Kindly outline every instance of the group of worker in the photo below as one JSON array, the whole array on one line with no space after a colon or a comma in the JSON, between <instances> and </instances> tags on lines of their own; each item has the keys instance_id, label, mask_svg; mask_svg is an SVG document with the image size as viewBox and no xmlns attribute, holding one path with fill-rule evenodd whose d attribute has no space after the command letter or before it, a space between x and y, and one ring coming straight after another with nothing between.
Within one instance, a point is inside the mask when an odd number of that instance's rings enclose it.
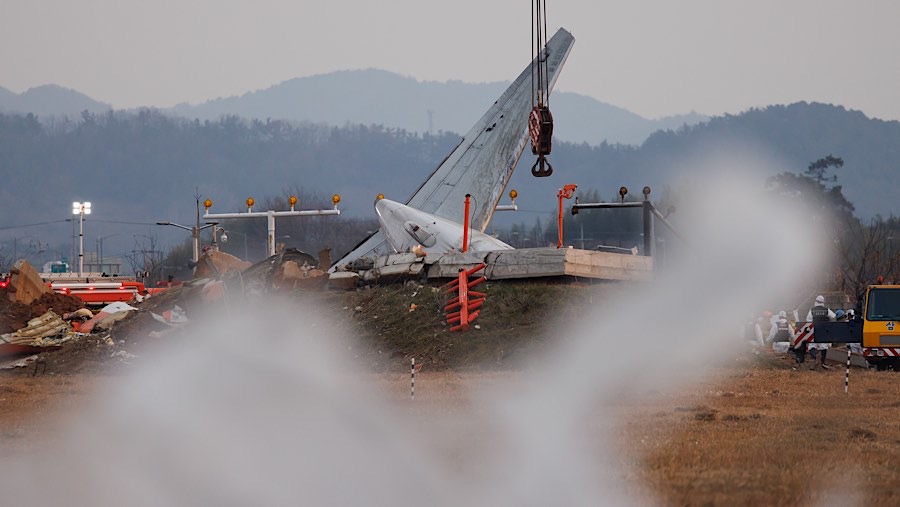
<instances>
[{"instance_id":1,"label":"group of worker","mask_svg":"<svg viewBox=\"0 0 900 507\"><path fill-rule=\"evenodd\" d=\"M788 313L782 309L776 316L767 311L762 313L761 317L753 319L744 326L744 338L757 345L764 346L770 343L776 351L793 352L798 366L806 362L807 353L812 360L809 369L814 370L820 368L827 370L826 357L830 343L803 342L794 347L794 339L796 331L796 324L799 320L799 311L795 309L792 313L793 321L788 319ZM855 317L854 310L850 309L845 311L841 309L834 311L825 306L825 299L823 295L817 295L814 304L807 313L806 322L813 322L851 320ZM768 335L763 337L763 328L768 325Z\"/></svg>"}]
</instances>

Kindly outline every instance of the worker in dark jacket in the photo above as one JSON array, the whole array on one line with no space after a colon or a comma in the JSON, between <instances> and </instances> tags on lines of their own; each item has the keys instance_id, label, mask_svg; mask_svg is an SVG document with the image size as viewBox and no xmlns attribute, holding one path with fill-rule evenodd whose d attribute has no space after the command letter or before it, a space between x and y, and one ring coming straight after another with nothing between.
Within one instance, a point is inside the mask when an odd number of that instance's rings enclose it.
<instances>
[{"instance_id":1,"label":"worker in dark jacket","mask_svg":"<svg viewBox=\"0 0 900 507\"><path fill-rule=\"evenodd\" d=\"M827 321L834 321L836 317L835 313L825 306L825 299L823 295L818 295L815 300L815 304L809 311L807 315L807 322L814 322L812 323ZM827 351L830 346L828 343L817 343L813 342L808 344L808 350L814 362L810 367L811 371L820 365L825 369L829 369L825 362Z\"/></svg>"},{"instance_id":2,"label":"worker in dark jacket","mask_svg":"<svg viewBox=\"0 0 900 507\"><path fill-rule=\"evenodd\" d=\"M782 342L791 342L794 332L793 328L788 321L786 311L782 310L773 322L770 328L767 340L769 343Z\"/></svg>"}]
</instances>

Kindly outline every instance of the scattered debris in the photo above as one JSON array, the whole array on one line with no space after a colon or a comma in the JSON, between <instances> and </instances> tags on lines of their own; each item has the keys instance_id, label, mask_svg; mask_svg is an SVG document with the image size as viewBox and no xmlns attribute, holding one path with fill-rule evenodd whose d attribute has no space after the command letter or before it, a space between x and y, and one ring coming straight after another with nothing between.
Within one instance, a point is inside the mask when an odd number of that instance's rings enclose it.
<instances>
[{"instance_id":1,"label":"scattered debris","mask_svg":"<svg viewBox=\"0 0 900 507\"><path fill-rule=\"evenodd\" d=\"M281 269L275 271L275 282L274 287L278 289L291 288L321 288L328 282L328 278L325 272L309 265L299 265L296 261L288 260L281 263Z\"/></svg>"},{"instance_id":2,"label":"scattered debris","mask_svg":"<svg viewBox=\"0 0 900 507\"><path fill-rule=\"evenodd\" d=\"M188 319L183 309L180 306L176 305L170 310L164 311L161 315L151 312L150 313L154 320L172 326L176 326L184 324L188 322Z\"/></svg>"},{"instance_id":3,"label":"scattered debris","mask_svg":"<svg viewBox=\"0 0 900 507\"><path fill-rule=\"evenodd\" d=\"M81 325L85 322L93 318L94 314L89 309L81 308L81 309L63 314L63 320L69 323L75 332L81 332Z\"/></svg>"},{"instance_id":4,"label":"scattered debris","mask_svg":"<svg viewBox=\"0 0 900 507\"><path fill-rule=\"evenodd\" d=\"M205 302L214 302L224 299L226 291L226 285L224 281L216 279L207 281L201 286L200 295L201 300Z\"/></svg>"},{"instance_id":5,"label":"scattered debris","mask_svg":"<svg viewBox=\"0 0 900 507\"><path fill-rule=\"evenodd\" d=\"M331 249L326 247L325 249L318 251L318 265L321 269L321 267L327 267L331 266L332 262Z\"/></svg>"},{"instance_id":6,"label":"scattered debris","mask_svg":"<svg viewBox=\"0 0 900 507\"><path fill-rule=\"evenodd\" d=\"M43 281L38 272L24 259L20 259L15 264L11 270L10 282L7 288L8 296L10 301L17 301L29 305L44 294L52 291Z\"/></svg>"},{"instance_id":7,"label":"scattered debris","mask_svg":"<svg viewBox=\"0 0 900 507\"><path fill-rule=\"evenodd\" d=\"M87 320L93 318L94 314L89 309L85 308L81 308L73 312L66 313L62 316L64 321Z\"/></svg>"},{"instance_id":8,"label":"scattered debris","mask_svg":"<svg viewBox=\"0 0 900 507\"><path fill-rule=\"evenodd\" d=\"M29 356L22 358L13 359L5 362L0 361L0 369L5 369L22 368L26 367L30 363L34 362L39 358L38 354L34 354ZM1 353L0 357L2 357Z\"/></svg>"},{"instance_id":9,"label":"scattered debris","mask_svg":"<svg viewBox=\"0 0 900 507\"><path fill-rule=\"evenodd\" d=\"M83 323L80 327L79 332L84 333L90 333L95 330L108 329L116 322L123 319L128 316L128 312L137 310L138 309L122 302L115 302L106 306L91 319Z\"/></svg>"},{"instance_id":10,"label":"scattered debris","mask_svg":"<svg viewBox=\"0 0 900 507\"><path fill-rule=\"evenodd\" d=\"M248 262L240 259L234 256L221 251L213 250L208 250L201 255L196 266L194 274L194 279L213 278L227 273L231 271L243 271L252 265Z\"/></svg>"},{"instance_id":11,"label":"scattered debris","mask_svg":"<svg viewBox=\"0 0 900 507\"><path fill-rule=\"evenodd\" d=\"M28 304L13 300L7 297L8 289L0 289L0 334L13 332L27 326L30 320L52 310L60 316L84 307L83 302L77 298L52 292L45 293Z\"/></svg>"},{"instance_id":12,"label":"scattered debris","mask_svg":"<svg viewBox=\"0 0 900 507\"><path fill-rule=\"evenodd\" d=\"M359 286L360 276L358 273L346 271L333 272L328 278L328 285L330 289L345 290L350 290L355 289Z\"/></svg>"},{"instance_id":13,"label":"scattered debris","mask_svg":"<svg viewBox=\"0 0 900 507\"><path fill-rule=\"evenodd\" d=\"M229 289L238 283L240 288L245 296L250 296L282 290L303 289L321 289L328 281L328 277L324 271L318 269L319 263L317 259L306 253L293 248L286 248L279 253L249 267L238 276L225 282Z\"/></svg>"},{"instance_id":14,"label":"scattered debris","mask_svg":"<svg viewBox=\"0 0 900 507\"><path fill-rule=\"evenodd\" d=\"M58 315L51 310L41 316L30 320L27 326L13 333L9 333L0 335L0 342L16 345L35 345L40 346L41 339L48 337L53 337L67 334L71 329L69 325Z\"/></svg>"},{"instance_id":15,"label":"scattered debris","mask_svg":"<svg viewBox=\"0 0 900 507\"><path fill-rule=\"evenodd\" d=\"M362 272L362 279L368 283L378 282L381 283L389 283L404 280L411 278L418 278L423 272L425 268L425 257L418 256L414 253L401 253L375 258L372 268Z\"/></svg>"}]
</instances>

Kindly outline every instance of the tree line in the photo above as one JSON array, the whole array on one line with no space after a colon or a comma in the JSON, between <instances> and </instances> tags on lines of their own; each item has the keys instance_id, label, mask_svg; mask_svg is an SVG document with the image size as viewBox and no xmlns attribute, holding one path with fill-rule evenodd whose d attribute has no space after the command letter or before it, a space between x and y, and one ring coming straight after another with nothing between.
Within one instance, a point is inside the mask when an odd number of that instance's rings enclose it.
<instances>
[{"instance_id":1,"label":"tree line","mask_svg":"<svg viewBox=\"0 0 900 507\"><path fill-rule=\"evenodd\" d=\"M328 200L333 192L343 195L341 220L358 220L362 235L371 228L372 203L377 192L400 201L406 200L460 140L454 133L418 134L377 125L330 125L276 120L246 120L232 115L204 121L172 117L149 109L132 112L84 113L77 117L39 118L33 115L0 114L0 200L6 225L67 218L67 201L84 199L101 200L104 212L123 220L153 224L157 219L193 223L192 194L196 188L217 202L213 212L241 211L244 199L253 194L259 201L284 199L292 188ZM534 179L526 168L517 169L508 187L519 190L521 207L541 211L535 224L496 215L494 229L510 243L555 241L555 191L565 183L578 183L584 200L613 200L620 184L635 188L652 185L655 201L665 201L665 188L690 172L695 155L726 146L737 159L742 150L766 152L797 169L830 153L841 158L841 191L862 223L895 213L896 200L886 182L900 169L900 123L868 119L861 113L823 104L798 103L787 106L774 106L716 118L702 124L654 133L641 147L612 144L591 145L555 142L551 159L556 170L551 178ZM627 231L639 218L596 210L576 218L566 218L586 241L632 243ZM319 236L332 244L303 245L312 252L328 246L337 251L353 247ZM780 173L777 167L757 176L761 182ZM310 231L296 231L288 236L318 237ZM527 151L520 162L529 166L533 161ZM834 181L814 181L833 189ZM341 229L323 217L332 229ZM361 236L345 241L354 244Z\"/></svg>"}]
</instances>

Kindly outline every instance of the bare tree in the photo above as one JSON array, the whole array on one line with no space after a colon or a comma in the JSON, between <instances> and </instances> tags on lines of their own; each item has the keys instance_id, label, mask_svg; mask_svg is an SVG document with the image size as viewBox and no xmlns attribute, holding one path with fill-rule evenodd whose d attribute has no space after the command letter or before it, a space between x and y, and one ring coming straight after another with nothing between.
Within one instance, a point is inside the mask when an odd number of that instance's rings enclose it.
<instances>
[{"instance_id":1,"label":"bare tree","mask_svg":"<svg viewBox=\"0 0 900 507\"><path fill-rule=\"evenodd\" d=\"M130 254L125 256L136 275L143 273L147 274L145 282L154 283L160 280L162 275L163 255L157 238L153 235L134 234L134 247Z\"/></svg>"},{"instance_id":2,"label":"bare tree","mask_svg":"<svg viewBox=\"0 0 900 507\"><path fill-rule=\"evenodd\" d=\"M867 225L860 224L849 228L839 243L838 248L839 265L837 269L842 290L858 295L862 293L867 285L875 283L881 278L887 281L900 282L900 254L893 241L900 238L893 219L886 221L880 217L876 217Z\"/></svg>"}]
</instances>

